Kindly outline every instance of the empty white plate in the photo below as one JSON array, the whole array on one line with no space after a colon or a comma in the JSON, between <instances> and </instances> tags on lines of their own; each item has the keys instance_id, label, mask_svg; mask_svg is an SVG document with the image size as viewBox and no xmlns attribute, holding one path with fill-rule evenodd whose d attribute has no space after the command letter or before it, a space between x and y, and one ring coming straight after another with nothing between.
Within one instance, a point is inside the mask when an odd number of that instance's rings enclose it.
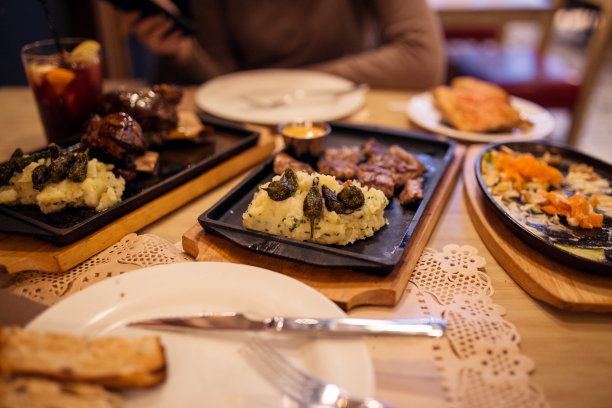
<instances>
[{"instance_id":1,"label":"empty white plate","mask_svg":"<svg viewBox=\"0 0 612 408\"><path fill-rule=\"evenodd\" d=\"M208 81L199 87L195 95L196 105L201 109L218 117L241 122L271 125L298 120L319 121L329 121L342 118L355 112L363 105L365 89L361 89L335 96L334 92L349 90L356 86L353 82L337 76L316 71L292 69L266 69L262 70L243 71L221 76ZM281 97L287 94L298 94L296 100L288 105L269 108L258 106L252 99L264 101Z\"/></svg>"}]
</instances>

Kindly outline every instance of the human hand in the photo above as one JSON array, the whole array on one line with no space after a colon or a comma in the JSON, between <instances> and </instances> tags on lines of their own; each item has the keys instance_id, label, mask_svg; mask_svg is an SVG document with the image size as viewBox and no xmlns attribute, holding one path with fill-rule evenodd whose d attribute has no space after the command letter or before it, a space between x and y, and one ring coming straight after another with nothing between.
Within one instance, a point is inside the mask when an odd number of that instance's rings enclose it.
<instances>
[{"instance_id":1,"label":"human hand","mask_svg":"<svg viewBox=\"0 0 612 408\"><path fill-rule=\"evenodd\" d=\"M150 50L158 54L166 56L170 56L180 61L185 60L191 52L192 46L192 42L190 38L184 35L180 29L175 29L172 21L162 14L154 15L148 17L142 18L140 12L134 11L124 13L123 20L134 36L146 47ZM163 7L174 14L180 12L173 3L168 1L156 1Z\"/></svg>"}]
</instances>

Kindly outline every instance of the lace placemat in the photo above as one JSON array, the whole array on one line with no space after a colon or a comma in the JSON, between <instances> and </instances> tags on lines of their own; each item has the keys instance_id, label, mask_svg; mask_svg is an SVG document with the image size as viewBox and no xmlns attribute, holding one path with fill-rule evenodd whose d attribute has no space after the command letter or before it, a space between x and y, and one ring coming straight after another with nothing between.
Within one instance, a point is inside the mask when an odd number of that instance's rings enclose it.
<instances>
[{"instance_id":1,"label":"lace placemat","mask_svg":"<svg viewBox=\"0 0 612 408\"><path fill-rule=\"evenodd\" d=\"M447 322L447 332L444 338L430 342L423 342L424 355L419 356L434 362L440 374L446 403L449 408L461 407L532 408L549 407L542 390L530 382L529 374L535 368L532 360L522 354L519 349L520 337L515 327L502 318L506 310L492 302L493 288L484 270L485 261L472 246L446 245L441 252L425 248L413 272L406 290L404 302L415 315L443 316ZM96 282L133 270L155 265L189 261L194 259L184 253L180 247L154 235L129 234L116 244L65 273L46 273L31 271L12 275L1 285L14 293L49 305Z\"/></svg>"},{"instance_id":2,"label":"lace placemat","mask_svg":"<svg viewBox=\"0 0 612 408\"><path fill-rule=\"evenodd\" d=\"M53 305L63 298L84 288L102 280L134 270L156 265L190 261L194 259L183 252L182 249L159 237L147 234L139 235L133 233L127 235L115 244L86 261L63 273L28 271L10 275L8 280L2 286L14 293L47 305Z\"/></svg>"},{"instance_id":3,"label":"lace placemat","mask_svg":"<svg viewBox=\"0 0 612 408\"><path fill-rule=\"evenodd\" d=\"M491 297L494 291L488 276L484 273L485 259L477 254L477 250L470 246L447 245L439 252L428 248L424 250L410 278L406 302L419 308L419 314L445 317L447 324L446 337L432 343L430 352L441 376L448 407L544 408L549 406L544 394L536 385L530 382L529 373L535 369L533 361L521 353L519 347L520 337L515 327L502 318L506 309L493 303Z\"/></svg>"}]
</instances>

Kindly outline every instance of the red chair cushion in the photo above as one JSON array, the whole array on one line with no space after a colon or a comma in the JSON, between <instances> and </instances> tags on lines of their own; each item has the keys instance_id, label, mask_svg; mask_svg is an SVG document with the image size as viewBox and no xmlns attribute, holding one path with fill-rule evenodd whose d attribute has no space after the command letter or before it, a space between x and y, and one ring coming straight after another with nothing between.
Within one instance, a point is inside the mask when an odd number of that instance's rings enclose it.
<instances>
[{"instance_id":1,"label":"red chair cushion","mask_svg":"<svg viewBox=\"0 0 612 408\"><path fill-rule=\"evenodd\" d=\"M468 28L463 27L459 28L444 28L444 36L447 40L458 39L474 39L482 41L490 39L497 40L501 37L501 31L499 27L476 27Z\"/></svg>"},{"instance_id":2,"label":"red chair cushion","mask_svg":"<svg viewBox=\"0 0 612 408\"><path fill-rule=\"evenodd\" d=\"M577 99L580 86L580 77L576 70L571 68L562 58L551 54L539 55L534 49L527 47L502 47L495 44L486 44L470 42L457 42L447 46L449 62L449 73L451 77L465 75L476 77L499 85L512 95L527 99L545 107L556 107L572 109Z\"/></svg>"}]
</instances>

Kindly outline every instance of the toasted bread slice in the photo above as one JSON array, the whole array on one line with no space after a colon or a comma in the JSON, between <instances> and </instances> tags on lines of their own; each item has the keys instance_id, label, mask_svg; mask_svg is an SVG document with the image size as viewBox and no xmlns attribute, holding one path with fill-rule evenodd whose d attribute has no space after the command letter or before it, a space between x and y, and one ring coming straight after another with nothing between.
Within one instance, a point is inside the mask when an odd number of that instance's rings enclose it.
<instances>
[{"instance_id":1,"label":"toasted bread slice","mask_svg":"<svg viewBox=\"0 0 612 408\"><path fill-rule=\"evenodd\" d=\"M485 132L508 131L515 128L527 128L530 124L521 118L520 113L511 105L508 94L501 87L470 77L457 77L452 82L452 87L442 86L437 87L432 90L433 97L444 118L455 128L462 131L485 133Z\"/></svg>"},{"instance_id":2,"label":"toasted bread slice","mask_svg":"<svg viewBox=\"0 0 612 408\"><path fill-rule=\"evenodd\" d=\"M158 337L112 337L88 339L67 334L45 333L23 330L18 327L5 327L0 330L0 372L6 375L25 375L40 376L65 381L85 382L114 388L135 387L149 387L160 383L166 376L166 366L164 350Z\"/></svg>"},{"instance_id":3,"label":"toasted bread slice","mask_svg":"<svg viewBox=\"0 0 612 408\"><path fill-rule=\"evenodd\" d=\"M508 93L502 88L492 83L486 82L473 77L462 76L453 78L451 82L451 86L456 89L463 89L483 96L489 98L497 98L508 101L509 97Z\"/></svg>"},{"instance_id":4,"label":"toasted bread slice","mask_svg":"<svg viewBox=\"0 0 612 408\"><path fill-rule=\"evenodd\" d=\"M104 387L96 385L75 383L64 383L46 379L31 377L21 377L14 379L0 379L0 407L5 408L52 408L56 407L69 408L117 408L123 406L123 399L120 395L107 391Z\"/></svg>"}]
</instances>

